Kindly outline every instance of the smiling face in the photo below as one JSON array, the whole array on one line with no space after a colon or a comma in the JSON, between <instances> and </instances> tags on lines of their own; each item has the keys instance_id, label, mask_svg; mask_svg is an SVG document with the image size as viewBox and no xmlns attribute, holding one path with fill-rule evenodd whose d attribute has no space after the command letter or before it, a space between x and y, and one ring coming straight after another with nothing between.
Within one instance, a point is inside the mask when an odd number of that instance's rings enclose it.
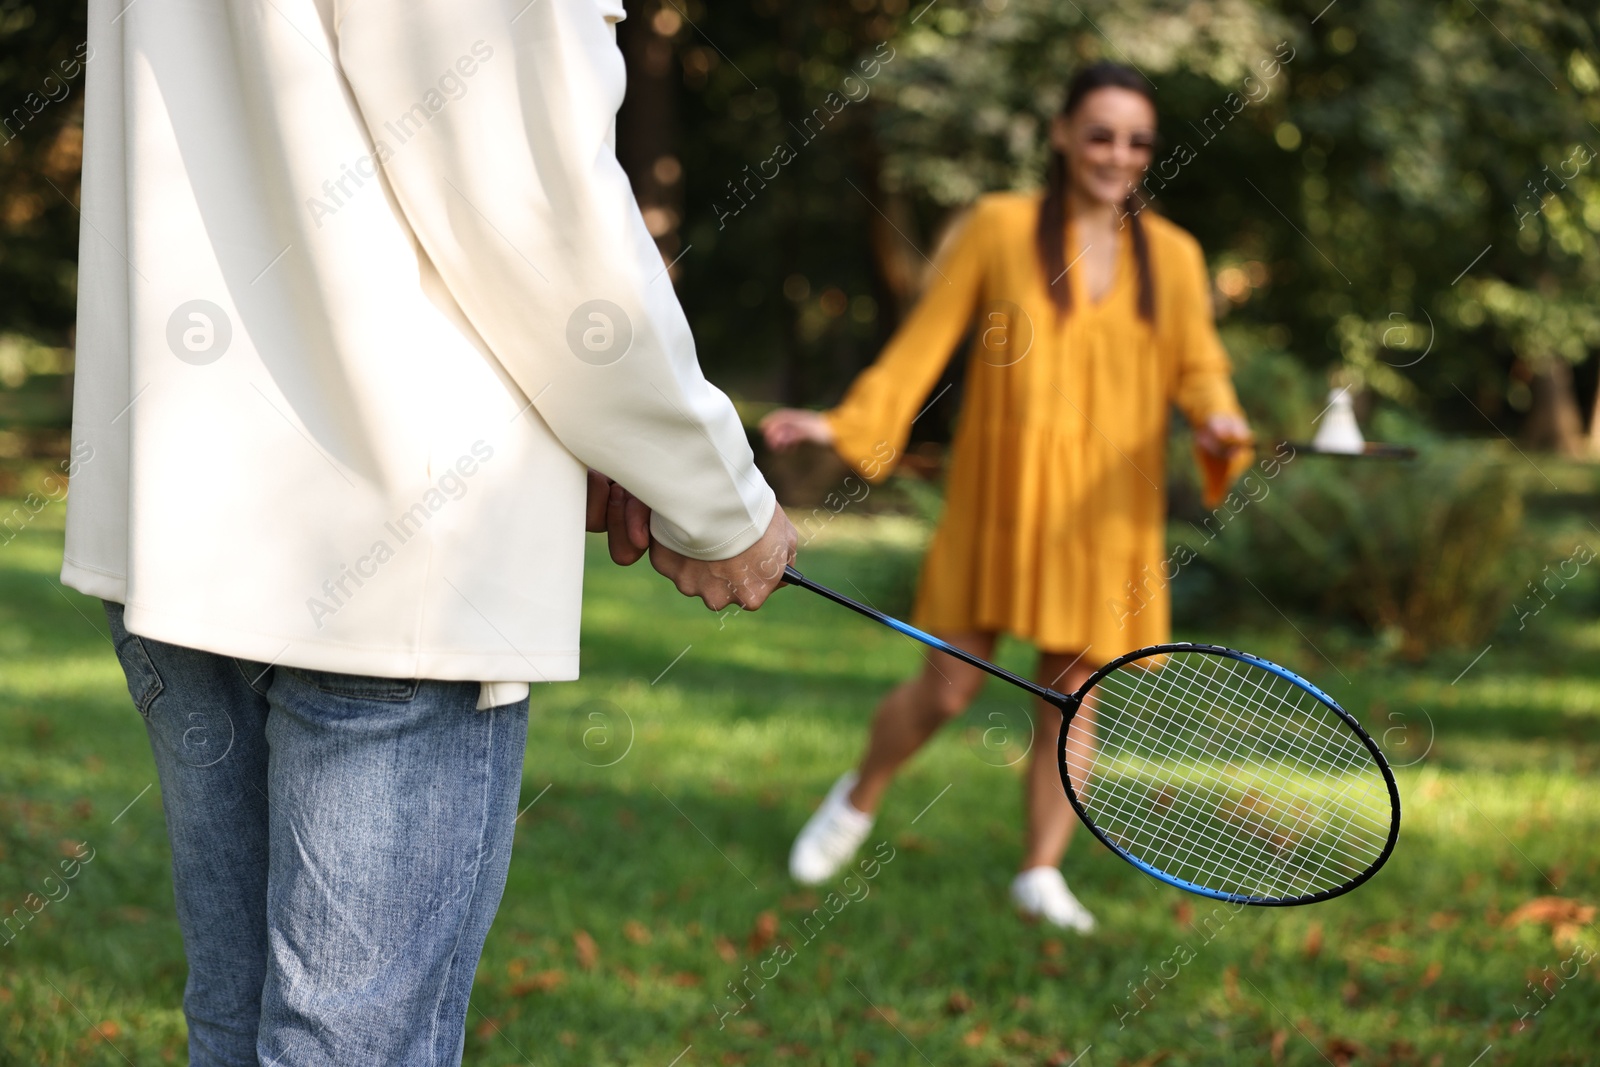
<instances>
[{"instance_id":1,"label":"smiling face","mask_svg":"<svg viewBox=\"0 0 1600 1067\"><path fill-rule=\"evenodd\" d=\"M1057 116L1051 127L1051 146L1067 156L1069 185L1074 195L1089 201L1109 205L1120 205L1141 179L1152 158L1156 133L1156 110L1145 96L1132 90L1116 87L1104 87L1085 94L1071 114Z\"/></svg>"}]
</instances>

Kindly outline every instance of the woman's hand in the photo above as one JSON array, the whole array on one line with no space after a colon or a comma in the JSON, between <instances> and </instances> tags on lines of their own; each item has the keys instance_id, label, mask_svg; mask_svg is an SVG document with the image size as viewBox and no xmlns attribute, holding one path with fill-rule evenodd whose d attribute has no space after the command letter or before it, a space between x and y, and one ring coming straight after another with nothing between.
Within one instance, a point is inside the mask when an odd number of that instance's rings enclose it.
<instances>
[{"instance_id":1,"label":"woman's hand","mask_svg":"<svg viewBox=\"0 0 1600 1067\"><path fill-rule=\"evenodd\" d=\"M1241 417L1230 414L1218 414L1210 417L1202 424L1194 429L1197 446L1208 455L1220 458L1226 458L1238 450L1253 444L1253 436L1247 423Z\"/></svg>"},{"instance_id":2,"label":"woman's hand","mask_svg":"<svg viewBox=\"0 0 1600 1067\"><path fill-rule=\"evenodd\" d=\"M785 408L772 411L762 419L759 425L768 446L777 451L786 451L803 442L810 442L826 446L833 444L834 436L830 425L821 413L802 409Z\"/></svg>"}]
</instances>

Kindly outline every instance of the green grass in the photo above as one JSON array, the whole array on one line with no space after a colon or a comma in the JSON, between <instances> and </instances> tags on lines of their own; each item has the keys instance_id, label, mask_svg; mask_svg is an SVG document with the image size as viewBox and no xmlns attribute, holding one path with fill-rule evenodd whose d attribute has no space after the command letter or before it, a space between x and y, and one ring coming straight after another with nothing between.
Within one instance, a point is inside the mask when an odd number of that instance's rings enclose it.
<instances>
[{"instance_id":1,"label":"green grass","mask_svg":"<svg viewBox=\"0 0 1600 1067\"><path fill-rule=\"evenodd\" d=\"M1582 966L1527 1027L1517 1028L1517 1007L1535 1008L1527 983L1573 956L1547 924L1506 925L1511 911L1540 895L1600 901L1600 623L1551 608L1520 642L1500 641L1455 684L1472 651L1415 669L1389 662L1360 636L1299 620L1304 637L1274 617L1218 633L1182 633L1254 650L1314 677L1382 734L1398 762L1406 816L1398 853L1373 882L1349 896L1309 908L1228 910L1158 885L1080 835L1067 856L1069 879L1103 924L1091 939L1065 936L1015 918L1004 896L1019 850L1020 778L1005 762L1026 740L1019 699L997 686L913 763L893 790L866 852L892 858L830 896L791 885L784 871L790 839L834 776L856 758L875 699L922 661L909 641L796 590L783 592L766 611L717 619L641 566L623 571L590 554L582 682L535 689L521 818L509 886L477 977L465 1062L493 1067L624 1064L1027 1064L1158 1064L1592 1064L1600 1040L1600 959ZM62 507L53 504L0 553L0 914L9 914L83 840L95 850L62 899L47 906L0 955L0 1066L184 1062L183 957L172 908L166 845L151 757L93 602L57 585ZM819 580L889 595L913 545L901 523L839 523L802 560ZM755 997L735 1016L728 984L747 981ZM1011 645L1003 661L1026 670L1027 650ZM1592 924L1576 936L1600 951Z\"/></svg>"}]
</instances>

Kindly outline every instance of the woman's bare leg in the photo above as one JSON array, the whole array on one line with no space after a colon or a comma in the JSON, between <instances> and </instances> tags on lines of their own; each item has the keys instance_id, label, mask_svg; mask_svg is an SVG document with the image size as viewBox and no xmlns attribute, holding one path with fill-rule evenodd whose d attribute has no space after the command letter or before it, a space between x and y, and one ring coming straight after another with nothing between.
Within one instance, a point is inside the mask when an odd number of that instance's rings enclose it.
<instances>
[{"instance_id":1,"label":"woman's bare leg","mask_svg":"<svg viewBox=\"0 0 1600 1067\"><path fill-rule=\"evenodd\" d=\"M899 767L926 743L943 724L963 713L980 691L987 674L944 653L925 649L926 665L917 676L898 685L879 703L872 726L867 749L858 770L858 780L848 797L851 805L863 813L874 814ZM990 658L996 641L995 633L973 632L939 636L958 648L984 658Z\"/></svg>"},{"instance_id":2,"label":"woman's bare leg","mask_svg":"<svg viewBox=\"0 0 1600 1067\"><path fill-rule=\"evenodd\" d=\"M1078 819L1065 795L1057 763L1057 746L1061 723L1061 711L1045 701L1037 700L1035 717L1036 730L1025 784L1026 834L1023 856L1019 870L1059 866ZM1087 680L1095 668L1081 655L1064 653L1041 653L1036 681L1062 693L1072 693ZM1088 759L1092 750L1093 732L1084 733L1079 725L1074 730L1068 763L1080 765ZM1079 717L1091 714L1087 707Z\"/></svg>"}]
</instances>

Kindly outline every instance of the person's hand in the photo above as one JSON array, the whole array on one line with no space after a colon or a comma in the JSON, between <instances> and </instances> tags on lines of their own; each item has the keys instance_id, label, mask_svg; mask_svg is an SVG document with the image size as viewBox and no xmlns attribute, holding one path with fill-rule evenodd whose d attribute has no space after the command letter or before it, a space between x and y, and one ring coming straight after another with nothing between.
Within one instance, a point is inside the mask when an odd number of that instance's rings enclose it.
<instances>
[{"instance_id":1,"label":"person's hand","mask_svg":"<svg viewBox=\"0 0 1600 1067\"><path fill-rule=\"evenodd\" d=\"M586 530L590 532L606 532L611 559L619 565L631 565L644 556L650 545L650 508L605 475L591 469L588 473L586 519Z\"/></svg>"},{"instance_id":2,"label":"person's hand","mask_svg":"<svg viewBox=\"0 0 1600 1067\"><path fill-rule=\"evenodd\" d=\"M821 413L802 409L785 408L772 411L761 420L759 427L768 446L777 451L786 451L804 442L811 442L822 445L832 445L834 438L832 428Z\"/></svg>"},{"instance_id":3,"label":"person's hand","mask_svg":"<svg viewBox=\"0 0 1600 1067\"><path fill-rule=\"evenodd\" d=\"M655 541L651 542L649 552L652 566L671 581L683 595L700 598L710 610L719 611L734 602L746 610L757 610L776 587L782 584L784 568L795 560L798 533L779 506L762 538L738 555L725 560L705 561L688 558Z\"/></svg>"},{"instance_id":4,"label":"person's hand","mask_svg":"<svg viewBox=\"0 0 1600 1067\"><path fill-rule=\"evenodd\" d=\"M1220 414L1212 416L1194 430L1197 446L1208 455L1220 458L1226 458L1238 450L1253 444L1253 436L1248 425L1241 417L1230 414Z\"/></svg>"}]
</instances>

